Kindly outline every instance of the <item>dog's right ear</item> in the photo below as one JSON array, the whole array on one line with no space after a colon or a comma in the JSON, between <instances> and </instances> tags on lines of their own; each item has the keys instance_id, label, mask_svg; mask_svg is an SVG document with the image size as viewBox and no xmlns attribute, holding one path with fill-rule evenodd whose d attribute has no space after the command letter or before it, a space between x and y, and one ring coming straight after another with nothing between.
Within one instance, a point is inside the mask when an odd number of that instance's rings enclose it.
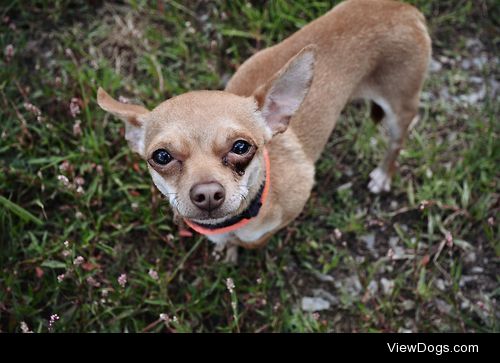
<instances>
[{"instance_id":1,"label":"dog's right ear","mask_svg":"<svg viewBox=\"0 0 500 363\"><path fill-rule=\"evenodd\" d=\"M131 149L142 156L144 152L144 122L141 117L149 112L146 108L138 105L128 104L120 102L114 99L100 87L99 88L97 94L97 103L101 108L119 118L125 122L126 129L125 136Z\"/></svg>"}]
</instances>

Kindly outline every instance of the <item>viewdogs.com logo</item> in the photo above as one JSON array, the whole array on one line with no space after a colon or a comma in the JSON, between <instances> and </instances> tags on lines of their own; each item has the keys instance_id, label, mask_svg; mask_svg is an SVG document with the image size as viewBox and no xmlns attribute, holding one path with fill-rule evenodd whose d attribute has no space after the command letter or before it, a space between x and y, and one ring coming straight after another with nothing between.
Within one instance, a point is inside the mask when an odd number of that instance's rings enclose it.
<instances>
[{"instance_id":1,"label":"viewdogs.com logo","mask_svg":"<svg viewBox=\"0 0 500 363\"><path fill-rule=\"evenodd\" d=\"M451 346L446 344L435 345L423 343L412 344L386 343L390 353L433 353L437 355L440 355L444 353L453 353L451 352L460 353L477 353L479 349L478 345L455 345Z\"/></svg>"}]
</instances>

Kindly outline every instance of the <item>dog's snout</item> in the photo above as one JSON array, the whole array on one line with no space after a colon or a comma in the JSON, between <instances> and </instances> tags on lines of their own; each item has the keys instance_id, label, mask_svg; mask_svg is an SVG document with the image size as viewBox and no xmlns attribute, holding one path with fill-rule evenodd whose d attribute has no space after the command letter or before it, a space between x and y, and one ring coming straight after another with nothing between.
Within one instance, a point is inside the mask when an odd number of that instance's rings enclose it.
<instances>
[{"instance_id":1,"label":"dog's snout","mask_svg":"<svg viewBox=\"0 0 500 363\"><path fill-rule=\"evenodd\" d=\"M223 187L220 183L214 182L209 183L203 183L197 184L192 187L190 191L190 198L194 205L201 209L209 212L214 210L220 207L224 201L225 197L225 191Z\"/></svg>"}]
</instances>

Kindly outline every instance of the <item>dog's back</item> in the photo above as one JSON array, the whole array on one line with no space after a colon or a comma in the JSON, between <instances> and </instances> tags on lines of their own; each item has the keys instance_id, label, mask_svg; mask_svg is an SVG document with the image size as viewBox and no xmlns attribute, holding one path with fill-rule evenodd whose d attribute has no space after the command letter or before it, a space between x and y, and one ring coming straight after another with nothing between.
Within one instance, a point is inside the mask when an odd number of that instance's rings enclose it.
<instances>
[{"instance_id":1,"label":"dog's back","mask_svg":"<svg viewBox=\"0 0 500 363\"><path fill-rule=\"evenodd\" d=\"M256 89L270 78L294 55L304 47L314 43L317 47L314 82L299 112L292 120L290 130L297 135L307 155L314 161L319 157L341 111L349 100L355 98L367 98L373 100L387 113L386 104L390 105L391 113L400 113L399 109L411 108L411 114L418 108L418 95L421 89L430 56L430 41L422 14L411 5L389 0L350 0L340 4L323 16L310 23L281 43L256 53L241 66L226 87L226 91L249 97ZM415 114L403 117L413 119Z\"/></svg>"}]
</instances>

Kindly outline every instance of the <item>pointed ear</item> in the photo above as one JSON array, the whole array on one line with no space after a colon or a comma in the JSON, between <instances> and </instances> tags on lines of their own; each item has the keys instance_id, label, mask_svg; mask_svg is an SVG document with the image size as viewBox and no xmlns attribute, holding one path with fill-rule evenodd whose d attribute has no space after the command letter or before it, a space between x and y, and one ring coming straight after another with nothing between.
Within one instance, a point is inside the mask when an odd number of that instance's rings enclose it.
<instances>
[{"instance_id":1,"label":"pointed ear","mask_svg":"<svg viewBox=\"0 0 500 363\"><path fill-rule=\"evenodd\" d=\"M141 121L141 116L149 112L147 109L141 106L137 105L123 103L115 100L100 87L99 88L97 94L97 102L101 108L119 118L125 122L126 130L125 135L130 147L133 151L142 155L144 151L144 129L143 121Z\"/></svg>"},{"instance_id":2,"label":"pointed ear","mask_svg":"<svg viewBox=\"0 0 500 363\"><path fill-rule=\"evenodd\" d=\"M258 88L254 94L254 97L263 116L273 135L284 132L287 128L291 118L297 111L305 98L312 82L315 58L315 52L316 46L310 45L304 48L295 56L265 84Z\"/></svg>"}]
</instances>

